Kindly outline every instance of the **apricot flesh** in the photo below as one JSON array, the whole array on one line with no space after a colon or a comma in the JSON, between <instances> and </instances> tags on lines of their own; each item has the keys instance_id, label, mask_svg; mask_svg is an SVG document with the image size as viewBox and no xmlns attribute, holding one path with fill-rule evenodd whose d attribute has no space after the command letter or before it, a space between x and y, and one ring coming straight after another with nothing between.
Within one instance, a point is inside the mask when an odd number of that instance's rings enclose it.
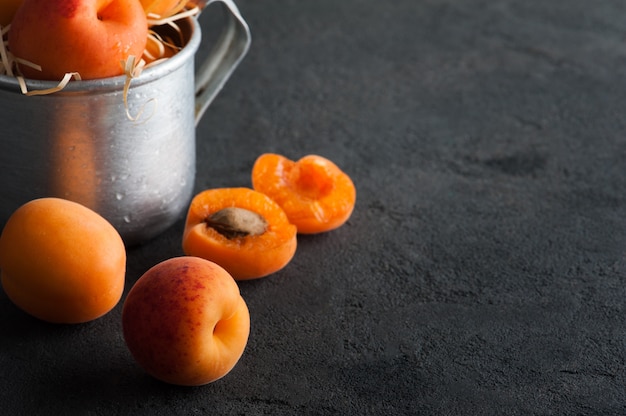
<instances>
[{"instance_id":1,"label":"apricot flesh","mask_svg":"<svg viewBox=\"0 0 626 416\"><path fill-rule=\"evenodd\" d=\"M57 198L43 198L31 201L18 208L7 221L0 237L0 263L2 288L13 303L26 312L42 320L57 323L79 323L93 320L109 312L120 300L125 282L126 254L123 241L113 226L97 213L77 203Z\"/></svg>"},{"instance_id":2,"label":"apricot flesh","mask_svg":"<svg viewBox=\"0 0 626 416\"><path fill-rule=\"evenodd\" d=\"M122 315L123 333L128 348L136 361L147 373L160 380L171 384L189 386L203 385L218 380L230 372L242 355L248 340L250 328L250 318L247 306L240 294L238 286L228 272L215 263L195 257L182 256L169 259L154 266L141 276L131 289L124 303Z\"/></svg>"},{"instance_id":3,"label":"apricot flesh","mask_svg":"<svg viewBox=\"0 0 626 416\"><path fill-rule=\"evenodd\" d=\"M266 153L258 157L254 164L252 171L252 181L254 189L267 195L283 208L289 219L297 228L299 234L315 234L333 230L343 225L350 217L354 209L356 198L356 189L350 177L329 159L313 154L305 156L295 161L278 154Z\"/></svg>"}]
</instances>

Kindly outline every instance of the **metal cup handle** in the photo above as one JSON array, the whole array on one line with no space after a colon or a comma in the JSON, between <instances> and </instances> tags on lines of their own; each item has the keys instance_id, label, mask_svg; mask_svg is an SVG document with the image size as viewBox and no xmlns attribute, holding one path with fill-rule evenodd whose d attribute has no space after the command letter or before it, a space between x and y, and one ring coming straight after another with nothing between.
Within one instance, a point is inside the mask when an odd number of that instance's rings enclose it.
<instances>
[{"instance_id":1,"label":"metal cup handle","mask_svg":"<svg viewBox=\"0 0 626 416\"><path fill-rule=\"evenodd\" d=\"M210 104L222 88L247 52L251 42L250 29L232 0L208 0L206 7L212 3L221 3L226 19L225 26L216 44L200 66L195 75L195 120L196 126Z\"/></svg>"}]
</instances>

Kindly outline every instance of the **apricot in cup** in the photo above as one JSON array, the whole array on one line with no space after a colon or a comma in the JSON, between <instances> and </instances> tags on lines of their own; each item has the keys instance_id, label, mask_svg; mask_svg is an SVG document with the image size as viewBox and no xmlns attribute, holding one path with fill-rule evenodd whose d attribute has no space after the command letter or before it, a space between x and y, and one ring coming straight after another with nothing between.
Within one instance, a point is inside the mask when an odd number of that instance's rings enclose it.
<instances>
[{"instance_id":1,"label":"apricot in cup","mask_svg":"<svg viewBox=\"0 0 626 416\"><path fill-rule=\"evenodd\" d=\"M147 42L148 28L147 19L140 3L136 0L25 0L13 18L8 37L10 51L16 57L40 66L41 71L20 63L19 68L26 78L46 80L61 80L66 73L78 72L82 79L105 78L124 74L124 63L131 55L139 59L142 55Z\"/></svg>"}]
</instances>

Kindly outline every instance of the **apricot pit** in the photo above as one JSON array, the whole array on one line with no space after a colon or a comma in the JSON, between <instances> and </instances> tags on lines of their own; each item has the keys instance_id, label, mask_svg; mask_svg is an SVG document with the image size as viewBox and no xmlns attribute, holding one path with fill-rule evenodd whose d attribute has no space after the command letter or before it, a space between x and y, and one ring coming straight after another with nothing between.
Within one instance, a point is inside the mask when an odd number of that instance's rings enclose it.
<instances>
[{"instance_id":1,"label":"apricot pit","mask_svg":"<svg viewBox=\"0 0 626 416\"><path fill-rule=\"evenodd\" d=\"M230 239L241 237L262 235L267 230L268 224L264 217L257 213L247 209L236 207L227 207L216 212L209 216L205 221L208 227L213 228L226 237Z\"/></svg>"}]
</instances>

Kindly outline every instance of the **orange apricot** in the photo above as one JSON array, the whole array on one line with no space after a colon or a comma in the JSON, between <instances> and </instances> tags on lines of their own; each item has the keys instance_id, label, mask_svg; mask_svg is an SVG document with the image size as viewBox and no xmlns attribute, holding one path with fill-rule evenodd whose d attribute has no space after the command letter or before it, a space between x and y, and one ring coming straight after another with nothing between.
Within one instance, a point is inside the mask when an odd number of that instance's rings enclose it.
<instances>
[{"instance_id":1,"label":"orange apricot","mask_svg":"<svg viewBox=\"0 0 626 416\"><path fill-rule=\"evenodd\" d=\"M56 323L79 323L93 320L109 312L120 300L125 283L126 253L122 238L112 225L97 213L78 203L56 198L43 198L30 201L16 210L7 221L0 237L0 258L1 280L5 293L16 306L33 316L45 321Z\"/></svg>"},{"instance_id":2,"label":"orange apricot","mask_svg":"<svg viewBox=\"0 0 626 416\"><path fill-rule=\"evenodd\" d=\"M344 224L350 217L354 208L356 200L356 189L350 177L331 161L321 156L315 155L307 155L297 161L293 161L281 155L271 153L267 153L258 157L254 164L252 171L252 183L254 189L267 195L279 204L288 216L290 223L295 224L300 234L313 234L329 231L337 228Z\"/></svg>"},{"instance_id":3,"label":"orange apricot","mask_svg":"<svg viewBox=\"0 0 626 416\"><path fill-rule=\"evenodd\" d=\"M172 384L190 386L202 385L218 380L230 372L242 355L248 341L250 326L249 311L236 283L224 269L215 263L195 257L182 256L164 260L146 271L130 290L123 305L122 316L123 335L128 348L138 364L148 373L158 379Z\"/></svg>"},{"instance_id":4,"label":"orange apricot","mask_svg":"<svg viewBox=\"0 0 626 416\"><path fill-rule=\"evenodd\" d=\"M206 190L196 195L191 201L186 220L182 244L184 253L189 256L194 256L215 262L228 271L235 280L246 280L264 277L285 267L294 256L297 244L297 229L289 221L283 210L267 196L251 189L243 188L219 188Z\"/></svg>"}]
</instances>

